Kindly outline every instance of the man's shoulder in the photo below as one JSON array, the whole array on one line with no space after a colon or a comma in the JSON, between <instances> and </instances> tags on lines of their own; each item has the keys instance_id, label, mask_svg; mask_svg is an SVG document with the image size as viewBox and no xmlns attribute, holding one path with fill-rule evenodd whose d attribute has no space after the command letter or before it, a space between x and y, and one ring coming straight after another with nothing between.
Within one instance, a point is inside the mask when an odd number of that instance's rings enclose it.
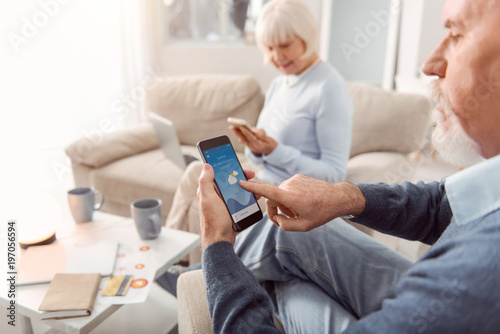
<instances>
[{"instance_id":1,"label":"man's shoulder","mask_svg":"<svg viewBox=\"0 0 500 334\"><path fill-rule=\"evenodd\" d=\"M421 260L426 260L430 259L435 260L442 261L449 264L455 263L459 264L459 268L465 265L472 267L482 267L482 270L496 270L500 272L500 241L500 209L497 209L464 225L457 224L455 218L450 225L450 236L434 245ZM468 274L467 268L462 268L461 272Z\"/></svg>"},{"instance_id":2,"label":"man's shoulder","mask_svg":"<svg viewBox=\"0 0 500 334\"><path fill-rule=\"evenodd\" d=\"M475 303L479 305L495 301L500 297L500 291L497 287L500 274L500 221L500 210L496 210L466 226L459 226L460 232L442 242L436 243L408 272L408 278L426 277L436 284L441 285L445 283L454 285L463 297L463 301L471 305Z\"/></svg>"}]
</instances>

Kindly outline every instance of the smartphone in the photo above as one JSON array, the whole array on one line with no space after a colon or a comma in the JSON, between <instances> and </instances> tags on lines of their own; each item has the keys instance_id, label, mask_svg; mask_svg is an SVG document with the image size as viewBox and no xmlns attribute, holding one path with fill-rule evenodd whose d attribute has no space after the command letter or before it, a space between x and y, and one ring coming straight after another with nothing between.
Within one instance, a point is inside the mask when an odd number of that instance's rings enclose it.
<instances>
[{"instance_id":1,"label":"smartphone","mask_svg":"<svg viewBox=\"0 0 500 334\"><path fill-rule=\"evenodd\" d=\"M227 120L228 123L236 127L240 127L245 126L251 131L251 127L246 120L240 118L228 117Z\"/></svg>"},{"instance_id":2,"label":"smartphone","mask_svg":"<svg viewBox=\"0 0 500 334\"><path fill-rule=\"evenodd\" d=\"M215 178L215 185L226 206L231 216L233 229L238 232L243 230L249 227L263 218L263 214L257 201L253 193L247 191L240 187L238 180L246 180L243 170L230 141L226 135L198 142L197 146L198 150L204 162L210 164L214 170Z\"/></svg>"}]
</instances>

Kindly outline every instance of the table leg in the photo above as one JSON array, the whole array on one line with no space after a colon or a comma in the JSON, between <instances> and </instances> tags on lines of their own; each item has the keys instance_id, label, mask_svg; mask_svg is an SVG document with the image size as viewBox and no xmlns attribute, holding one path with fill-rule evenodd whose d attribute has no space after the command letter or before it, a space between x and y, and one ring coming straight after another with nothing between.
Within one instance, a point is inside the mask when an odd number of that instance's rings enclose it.
<instances>
[{"instance_id":1,"label":"table leg","mask_svg":"<svg viewBox=\"0 0 500 334\"><path fill-rule=\"evenodd\" d=\"M21 330L23 334L33 334L33 329L32 325L31 320L30 318L24 315L19 315L19 321L21 328Z\"/></svg>"}]
</instances>

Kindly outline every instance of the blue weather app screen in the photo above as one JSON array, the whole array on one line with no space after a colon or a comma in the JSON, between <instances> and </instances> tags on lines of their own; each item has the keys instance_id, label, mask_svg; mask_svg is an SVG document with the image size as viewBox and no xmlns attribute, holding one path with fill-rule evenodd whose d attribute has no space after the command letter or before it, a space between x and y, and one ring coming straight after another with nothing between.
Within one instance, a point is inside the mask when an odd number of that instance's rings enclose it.
<instances>
[{"instance_id":1,"label":"blue weather app screen","mask_svg":"<svg viewBox=\"0 0 500 334\"><path fill-rule=\"evenodd\" d=\"M215 179L224 200L232 216L235 223L255 213L259 208L252 193L249 192L240 187L238 181L245 180L244 174L240 166L237 158L230 144L224 144L224 145L209 149L203 152L207 161L214 169Z\"/></svg>"}]
</instances>

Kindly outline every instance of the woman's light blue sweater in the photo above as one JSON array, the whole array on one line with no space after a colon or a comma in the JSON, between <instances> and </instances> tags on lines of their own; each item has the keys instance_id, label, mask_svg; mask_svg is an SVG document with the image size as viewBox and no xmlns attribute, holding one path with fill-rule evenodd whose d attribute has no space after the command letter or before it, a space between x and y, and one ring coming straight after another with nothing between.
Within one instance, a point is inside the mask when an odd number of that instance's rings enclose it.
<instances>
[{"instance_id":1,"label":"woman's light blue sweater","mask_svg":"<svg viewBox=\"0 0 500 334\"><path fill-rule=\"evenodd\" d=\"M265 130L267 135L279 142L276 148L270 155L257 157L247 148L246 153L247 158L255 164L263 166L258 175L260 179L278 184L296 174L302 174L331 182L338 182L344 180L346 175L346 167L351 145L352 119L354 109L347 84L338 72L328 63L322 62L303 75L297 83L290 88L287 84L287 76L281 76L275 79L266 94L265 104L256 126ZM300 77L296 76L289 76L290 82L294 82Z\"/></svg>"}]
</instances>

